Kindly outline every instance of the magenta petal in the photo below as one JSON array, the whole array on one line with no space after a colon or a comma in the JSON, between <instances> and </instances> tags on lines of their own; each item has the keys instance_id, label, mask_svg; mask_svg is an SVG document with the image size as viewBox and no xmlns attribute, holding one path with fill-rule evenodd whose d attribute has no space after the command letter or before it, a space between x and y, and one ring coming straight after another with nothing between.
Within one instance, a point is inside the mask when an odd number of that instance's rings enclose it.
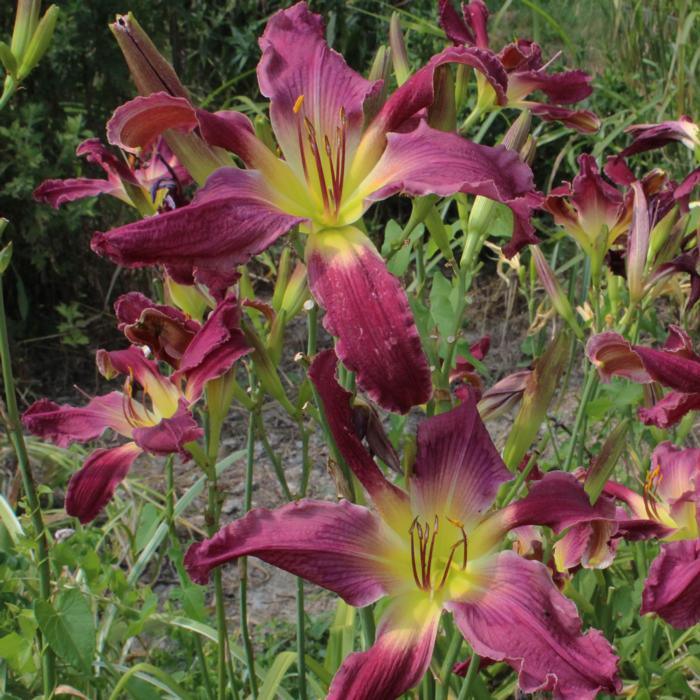
<instances>
[{"instance_id":1,"label":"magenta petal","mask_svg":"<svg viewBox=\"0 0 700 700\"><path fill-rule=\"evenodd\" d=\"M455 409L422 421L418 426L417 441L417 454L413 470L411 495L414 499L414 511L422 513L429 519L434 513L441 513L454 520L463 522L466 526L480 517L492 504L500 485L513 478L500 457L478 413L473 395L470 391L467 400Z\"/></svg>"},{"instance_id":2,"label":"magenta petal","mask_svg":"<svg viewBox=\"0 0 700 700\"><path fill-rule=\"evenodd\" d=\"M178 371L174 374L173 379L185 377L187 381L187 396L190 401L196 400L201 394L206 383L225 374L239 358L247 354L252 350L240 328L240 310L235 296L230 296L218 304L207 320L191 341L181 359Z\"/></svg>"},{"instance_id":3,"label":"magenta petal","mask_svg":"<svg viewBox=\"0 0 700 700\"><path fill-rule=\"evenodd\" d=\"M394 700L420 682L430 663L437 633L439 618L439 610L432 614L426 614L419 624L406 620L405 610L413 608L412 601L398 598L384 614L379 627L376 641L369 650L350 654L345 660L332 681L327 700Z\"/></svg>"},{"instance_id":4,"label":"magenta petal","mask_svg":"<svg viewBox=\"0 0 700 700\"><path fill-rule=\"evenodd\" d=\"M91 245L95 252L127 267L139 267L158 264L195 267L195 276L200 272L220 275L224 287L236 278L235 266L244 263L263 250L302 219L285 214L271 203L268 189L258 173L231 168L222 168L212 175L203 189L198 192L191 204L176 210L144 219L106 232L95 232Z\"/></svg>"},{"instance_id":5,"label":"magenta petal","mask_svg":"<svg viewBox=\"0 0 700 700\"><path fill-rule=\"evenodd\" d=\"M539 205L541 199L535 194L532 172L516 152L500 146L494 148L473 143L455 134L435 130L422 122L414 131L407 133L392 133L387 135L388 145L381 158L360 187L368 200L377 201L399 192L415 196L430 194L445 196L460 192L484 196L510 207L514 215L513 244L520 247L528 242L537 242L530 219L532 209Z\"/></svg>"},{"instance_id":6,"label":"magenta petal","mask_svg":"<svg viewBox=\"0 0 700 700\"><path fill-rule=\"evenodd\" d=\"M188 443L199 440L205 433L199 426L188 409L186 404L181 400L175 414L171 417L162 419L159 423L152 427L139 427L134 429L133 438L136 444L144 451L157 455L166 455L174 453L178 453L185 457L189 456L183 446Z\"/></svg>"},{"instance_id":7,"label":"magenta petal","mask_svg":"<svg viewBox=\"0 0 700 700\"><path fill-rule=\"evenodd\" d=\"M513 75L509 75L509 88L512 81L522 82L528 86L530 92L537 90L544 92L553 104L572 104L585 99L592 93L591 76L581 70L563 71L551 74L542 69L514 73Z\"/></svg>"},{"instance_id":8,"label":"magenta petal","mask_svg":"<svg viewBox=\"0 0 700 700\"><path fill-rule=\"evenodd\" d=\"M448 39L452 41L455 45L471 44L475 43L475 37L471 28L465 21L456 11L453 6L451 0L439 0L439 23Z\"/></svg>"},{"instance_id":9,"label":"magenta petal","mask_svg":"<svg viewBox=\"0 0 700 700\"><path fill-rule=\"evenodd\" d=\"M533 113L546 121L558 121L575 130L581 133L594 133L599 130L601 122L597 115L588 110L576 110L542 103L528 102L524 103Z\"/></svg>"},{"instance_id":10,"label":"magenta petal","mask_svg":"<svg viewBox=\"0 0 700 700\"><path fill-rule=\"evenodd\" d=\"M314 359L309 370L309 377L318 391L329 428L338 449L347 463L380 510L385 506L390 507L390 502L406 500L405 494L387 480L362 443L356 431L351 404L351 394L341 387L336 378L337 359L333 350L326 350L318 354Z\"/></svg>"},{"instance_id":11,"label":"magenta petal","mask_svg":"<svg viewBox=\"0 0 700 700\"><path fill-rule=\"evenodd\" d=\"M599 631L593 629L581 635L581 623L574 604L558 591L547 570L541 563L523 559L507 550L495 558L489 581L482 596L473 602L453 602L446 605L454 614L456 624L477 654L497 660L504 660L517 671L520 688L525 692L552 691L554 700L593 700L599 691L615 694L622 690L617 674L617 659L609 643Z\"/></svg>"},{"instance_id":12,"label":"magenta petal","mask_svg":"<svg viewBox=\"0 0 700 700\"><path fill-rule=\"evenodd\" d=\"M573 474L557 471L553 471L546 474L541 480L531 483L528 495L504 508L501 512L508 529L525 525L546 525L558 533L571 526L593 520L615 520L615 505L612 499L601 496L592 507L588 496L579 480Z\"/></svg>"},{"instance_id":13,"label":"magenta petal","mask_svg":"<svg viewBox=\"0 0 700 700\"><path fill-rule=\"evenodd\" d=\"M131 436L131 427L126 418L124 411L125 396L119 392L112 392L106 395L95 397L85 407L76 407L68 405L59 405L46 399L41 399L30 406L22 415L22 423L28 431L44 439L49 440L62 447L66 447L75 442L85 442L98 438L108 427L126 436Z\"/></svg>"},{"instance_id":14,"label":"magenta petal","mask_svg":"<svg viewBox=\"0 0 700 700\"><path fill-rule=\"evenodd\" d=\"M672 391L658 401L651 408L640 408L638 411L638 416L643 423L647 425L654 425L663 429L669 428L677 423L689 412L695 410L700 410L700 393L692 393L688 394L676 391Z\"/></svg>"},{"instance_id":15,"label":"magenta petal","mask_svg":"<svg viewBox=\"0 0 700 700\"><path fill-rule=\"evenodd\" d=\"M363 606L375 601L386 592L377 558L382 546L382 533L380 520L367 509L347 502L331 503L304 499L273 510L255 509L242 518L229 524L212 537L192 545L187 551L184 562L189 575L197 583L206 584L212 569L243 556L254 556L336 593L353 606Z\"/></svg>"},{"instance_id":16,"label":"magenta petal","mask_svg":"<svg viewBox=\"0 0 700 700\"><path fill-rule=\"evenodd\" d=\"M700 144L700 128L688 116L681 116L679 120L671 120L656 124L637 124L629 127L625 130L633 136L633 142L619 154L624 157L662 147L667 144L677 140L692 150Z\"/></svg>"},{"instance_id":17,"label":"magenta petal","mask_svg":"<svg viewBox=\"0 0 700 700\"><path fill-rule=\"evenodd\" d=\"M135 98L117 108L107 124L107 137L110 144L118 146L124 150L137 153L150 147L162 133L168 129L177 129L189 131L198 125L194 109L188 100L182 97L175 97L165 92L159 92Z\"/></svg>"},{"instance_id":18,"label":"magenta petal","mask_svg":"<svg viewBox=\"0 0 700 700\"><path fill-rule=\"evenodd\" d=\"M71 477L66 493L65 508L68 514L77 518L84 524L94 519L111 498L117 486L126 476L135 458L142 452L132 441L116 448L95 450L87 459L80 470Z\"/></svg>"},{"instance_id":19,"label":"magenta petal","mask_svg":"<svg viewBox=\"0 0 700 700\"><path fill-rule=\"evenodd\" d=\"M107 180L83 178L74 179L51 179L43 182L33 191L33 196L36 201L49 204L55 209L65 203L103 194L117 195L122 192L122 187Z\"/></svg>"},{"instance_id":20,"label":"magenta petal","mask_svg":"<svg viewBox=\"0 0 700 700\"><path fill-rule=\"evenodd\" d=\"M270 115L273 128L286 161L299 173L303 172L299 148L299 128L306 135L303 118L307 118L321 139L324 135L332 140L344 114L346 129L346 154L349 163L357 145L364 121L364 101L381 88L381 81L370 82L348 67L342 56L328 47L324 37L323 19L318 15L311 13L305 2L300 2L271 16L259 43L263 55L256 69L261 93L270 99ZM303 100L300 110L297 101L301 96Z\"/></svg>"},{"instance_id":21,"label":"magenta petal","mask_svg":"<svg viewBox=\"0 0 700 700\"><path fill-rule=\"evenodd\" d=\"M687 393L693 393L700 392L700 362L693 358L689 358L682 354L635 345L634 350L641 359L646 370L653 379L676 391Z\"/></svg>"},{"instance_id":22,"label":"magenta petal","mask_svg":"<svg viewBox=\"0 0 700 700\"><path fill-rule=\"evenodd\" d=\"M590 337L586 345L586 355L595 366L603 382L609 382L613 376L620 376L639 383L650 383L652 379L646 370L639 356L628 341L618 334L613 332L605 332Z\"/></svg>"},{"instance_id":23,"label":"magenta petal","mask_svg":"<svg viewBox=\"0 0 700 700\"><path fill-rule=\"evenodd\" d=\"M680 629L686 629L700 621L700 539L692 541L680 541L661 545L661 552L651 565L643 593L641 613L656 613L673 626Z\"/></svg>"},{"instance_id":24,"label":"magenta petal","mask_svg":"<svg viewBox=\"0 0 700 700\"><path fill-rule=\"evenodd\" d=\"M369 239L357 229L347 228L340 230L331 230L311 236L307 247L307 262L309 285L315 298L325 310L324 327L338 339L336 350L338 356L350 370L356 372L359 385L374 400L388 410L406 413L412 406L428 402L432 388L429 368L405 293L397 278L388 272L384 262Z\"/></svg>"}]
</instances>

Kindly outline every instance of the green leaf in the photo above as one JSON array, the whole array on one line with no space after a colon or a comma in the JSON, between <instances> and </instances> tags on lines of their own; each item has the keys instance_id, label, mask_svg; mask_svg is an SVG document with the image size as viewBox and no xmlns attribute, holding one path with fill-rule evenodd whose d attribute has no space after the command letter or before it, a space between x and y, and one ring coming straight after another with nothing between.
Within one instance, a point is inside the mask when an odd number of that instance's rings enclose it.
<instances>
[{"instance_id":1,"label":"green leaf","mask_svg":"<svg viewBox=\"0 0 700 700\"><path fill-rule=\"evenodd\" d=\"M452 284L437 270L433 277L433 283L430 295L430 310L433 319L438 328L442 340L446 340L449 335L453 332L455 311L451 298L453 289Z\"/></svg>"},{"instance_id":2,"label":"green leaf","mask_svg":"<svg viewBox=\"0 0 700 700\"><path fill-rule=\"evenodd\" d=\"M278 654L271 666L265 674L265 679L258 695L258 700L275 700L279 686L292 663L296 660L297 655L294 652L286 651Z\"/></svg>"},{"instance_id":3,"label":"green leaf","mask_svg":"<svg viewBox=\"0 0 700 700\"><path fill-rule=\"evenodd\" d=\"M68 589L57 596L55 606L45 600L37 600L34 607L36 618L43 633L50 646L57 655L72 666L88 674L95 651L96 638L93 614L83 594L77 589Z\"/></svg>"},{"instance_id":4,"label":"green leaf","mask_svg":"<svg viewBox=\"0 0 700 700\"><path fill-rule=\"evenodd\" d=\"M18 67L16 58L9 46L4 42L0 42L0 60L6 72L11 75L15 75Z\"/></svg>"},{"instance_id":5,"label":"green leaf","mask_svg":"<svg viewBox=\"0 0 700 700\"><path fill-rule=\"evenodd\" d=\"M595 504L626 446L626 439L629 426L629 420L625 419L614 428L601 448L584 482L584 489L589 497L591 504Z\"/></svg>"},{"instance_id":6,"label":"green leaf","mask_svg":"<svg viewBox=\"0 0 700 700\"><path fill-rule=\"evenodd\" d=\"M0 251L0 275L3 275L7 269L12 259L13 245L11 241Z\"/></svg>"}]
</instances>

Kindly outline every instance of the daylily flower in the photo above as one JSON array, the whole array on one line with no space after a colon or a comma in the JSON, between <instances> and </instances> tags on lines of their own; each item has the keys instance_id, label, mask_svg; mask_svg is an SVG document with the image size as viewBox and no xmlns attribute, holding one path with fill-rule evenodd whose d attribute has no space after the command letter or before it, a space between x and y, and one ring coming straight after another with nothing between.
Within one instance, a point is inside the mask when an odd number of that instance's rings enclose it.
<instances>
[{"instance_id":1,"label":"daylily flower","mask_svg":"<svg viewBox=\"0 0 700 700\"><path fill-rule=\"evenodd\" d=\"M689 627L700 621L700 449L680 449L667 441L655 447L651 460L651 468L644 483L642 496L624 485L611 481L607 482L602 498L613 497L624 503L625 508L617 508L612 518L597 517L589 522L582 521L573 526L554 546L556 567L562 571L581 565L587 568L605 568L612 563L620 539L637 540L654 537L662 540L661 552L651 565L643 592L641 614L655 612L672 625L681 628Z\"/></svg>"},{"instance_id":2,"label":"daylily flower","mask_svg":"<svg viewBox=\"0 0 700 700\"><path fill-rule=\"evenodd\" d=\"M545 64L542 59L541 47L535 42L519 39L500 50L496 56L507 77L507 89L504 98L494 92L482 75L477 78L479 94L477 108L492 109L506 106L518 109L528 109L534 114L548 121L560 121L582 133L596 132L600 125L599 117L587 110L575 110L559 106L579 102L591 94L590 76L583 71L577 70L549 73L549 67L556 57ZM487 28L488 10L483 0L475 0L462 4L462 19L456 12L450 0L440 0L439 5L440 24L448 38L456 45L474 45L485 50L490 49ZM548 99L547 103L526 99L530 94L538 90L544 92Z\"/></svg>"},{"instance_id":3,"label":"daylily flower","mask_svg":"<svg viewBox=\"0 0 700 700\"><path fill-rule=\"evenodd\" d=\"M162 138L157 141L147 159L137 158L132 155L125 159L121 159L108 150L96 137L84 141L77 147L76 154L101 167L107 175L107 179L77 178L63 180L57 179L45 180L33 192L35 200L47 203L56 208L67 202L104 194L113 196L136 208L143 214L152 214L162 208L173 209L181 196L181 188L190 182L190 177L170 151Z\"/></svg>"},{"instance_id":4,"label":"daylily flower","mask_svg":"<svg viewBox=\"0 0 700 700\"><path fill-rule=\"evenodd\" d=\"M430 398L430 373L404 292L370 241L356 224L371 203L399 192L415 196L463 192L486 196L510 206L514 213L514 240L519 245L533 237L529 216L536 202L531 171L513 151L474 144L457 135L433 129L418 117L434 100L434 71L449 62L480 66L494 59L479 48L448 48L399 88L364 129L363 104L381 89L381 82L370 82L350 69L341 56L326 46L322 21L301 2L272 16L260 41L262 57L257 69L261 92L270 99L270 118L282 158L257 139L249 119L237 112L210 113L194 109L187 99L160 91L134 100L118 109L109 124L110 141L128 150L147 146L162 130L198 130L208 143L236 153L247 169L223 168L214 173L189 206L94 236L92 249L127 267L163 264L181 281L193 277L218 293L235 279L235 268L271 245L278 237L298 225L309 235L306 252L309 284L316 299L326 311L324 326L339 339L337 350L345 365L356 372L359 384L383 407L403 412ZM494 90L502 92L506 84L493 76Z\"/></svg>"},{"instance_id":5,"label":"daylily flower","mask_svg":"<svg viewBox=\"0 0 700 700\"><path fill-rule=\"evenodd\" d=\"M636 124L628 127L624 130L633 136L633 142L619 154L624 157L654 149L660 148L672 142L679 142L692 151L700 148L700 127L690 117L683 115L677 120L672 120L654 124Z\"/></svg>"},{"instance_id":6,"label":"daylily flower","mask_svg":"<svg viewBox=\"0 0 700 700\"><path fill-rule=\"evenodd\" d=\"M470 386L473 390L477 401L481 398L484 389L483 380L472 363L466 358L462 356L458 356L455 365L455 369L449 373L449 378L450 384L456 383L454 390L457 397L463 400L468 394ZM469 349L472 358L478 361L482 361L488 353L490 346L490 336L487 335L480 338L471 345Z\"/></svg>"},{"instance_id":7,"label":"daylily flower","mask_svg":"<svg viewBox=\"0 0 700 700\"><path fill-rule=\"evenodd\" d=\"M582 634L574 605L559 593L545 567L509 551L497 552L507 530L537 521L560 529L591 516L592 509L585 494L571 474L553 473L539 483L539 492L492 514L486 514L500 485L511 478L476 411L473 397L448 413L424 420L418 428L416 460L405 491L388 482L360 441L353 426L350 396L335 380L336 356L327 350L315 358L309 374L320 395L331 432L342 456L370 495L373 509L346 502L332 503L305 499L274 510L258 509L223 528L214 537L190 546L184 564L194 581L205 583L211 569L242 556L255 556L335 592L351 605L363 607L387 595L389 600L379 624L377 640L369 650L348 656L331 683L328 700L392 700L418 683L430 663L442 610L451 612L460 631L479 655L506 662L519 672L519 684L524 691L549 690L557 698L593 698L599 690L617 692L616 659L606 639L595 629Z\"/></svg>"},{"instance_id":8,"label":"daylily flower","mask_svg":"<svg viewBox=\"0 0 700 700\"><path fill-rule=\"evenodd\" d=\"M125 375L124 390L92 398L84 408L58 404L45 399L35 402L23 415L22 422L29 431L64 448L74 442L87 442L97 439L108 428L130 441L117 447L96 449L87 459L80 470L71 477L66 494L66 511L84 523L93 520L111 498L118 484L124 479L137 456L144 452L156 455L179 454L185 459L190 458L185 445L202 437L203 432L191 414L190 407L200 397L207 382L221 376L231 368L233 362L250 350L237 326L237 304L230 298L220 304L189 342L178 360L179 370L168 378L161 374L156 363L146 358L141 350L134 347L114 352L98 351L97 364L101 373L109 380L117 375ZM134 397L134 385L140 386L144 394L141 402Z\"/></svg>"},{"instance_id":9,"label":"daylily flower","mask_svg":"<svg viewBox=\"0 0 700 700\"><path fill-rule=\"evenodd\" d=\"M685 331L671 324L668 337L662 349L658 350L639 345L632 345L619 334L612 332L601 333L590 338L586 347L586 353L589 359L597 368L602 381L607 382L614 376L620 376L642 384L657 382L673 390L650 408L640 408L638 414L643 423L666 428L676 423L690 411L700 409L700 357L694 352L690 338Z\"/></svg>"}]
</instances>

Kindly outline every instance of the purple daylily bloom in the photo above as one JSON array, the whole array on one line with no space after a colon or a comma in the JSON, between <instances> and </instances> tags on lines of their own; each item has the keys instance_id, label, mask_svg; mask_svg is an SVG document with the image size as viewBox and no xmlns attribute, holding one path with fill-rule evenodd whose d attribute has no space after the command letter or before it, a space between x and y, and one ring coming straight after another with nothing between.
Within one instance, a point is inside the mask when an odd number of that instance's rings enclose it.
<instances>
[{"instance_id":1,"label":"purple daylily bloom","mask_svg":"<svg viewBox=\"0 0 700 700\"><path fill-rule=\"evenodd\" d=\"M29 431L62 446L96 439L108 428L130 441L117 447L95 450L70 480L66 496L66 511L84 523L93 520L111 498L117 486L126 476L134 460L143 452L159 455L176 453L188 459L186 444L199 439L204 434L189 409L202 395L206 383L222 376L229 371L235 361L251 351L238 325L239 315L238 304L230 297L218 305L203 325L199 325L184 349L182 343L166 341L156 333L149 334L149 340L164 359L176 357L178 370L168 378L161 374L156 363L146 358L140 348L133 347L115 352L98 351L97 362L100 371L108 380L119 374L126 377L123 390L95 397L84 407L61 405L45 399L33 403L23 415L22 422ZM132 298L122 300L121 309L129 302L134 309L142 305L141 320L147 310L159 310L169 322L178 317L174 309L165 314L162 306L144 303L150 300ZM141 387L144 398L141 402L133 397L135 384ZM138 319L131 328L138 327ZM185 330L191 330L185 322Z\"/></svg>"},{"instance_id":2,"label":"purple daylily bloom","mask_svg":"<svg viewBox=\"0 0 700 700\"><path fill-rule=\"evenodd\" d=\"M78 178L45 180L34 191L34 198L38 201L47 203L56 208L65 203L103 194L111 195L138 209L144 213L154 213L162 207L173 208L165 201L171 192L177 192L192 179L172 154L164 141L159 138L152 143L145 159L130 155L124 160L113 153L96 138L84 140L77 148L76 154L101 167L107 175L107 179Z\"/></svg>"},{"instance_id":3,"label":"purple daylily bloom","mask_svg":"<svg viewBox=\"0 0 700 700\"><path fill-rule=\"evenodd\" d=\"M551 61L544 63L540 46L532 41L519 39L505 47L495 56L507 77L507 87L505 96L501 96L490 88L483 75L478 77L479 105L483 108L505 106L528 110L547 121L559 121L582 133L591 133L597 131L600 125L599 117L587 110L574 110L559 105L576 103L588 97L592 92L590 76L581 70L563 71L555 73L548 72ZM487 30L488 10L483 0L475 0L462 4L462 17L456 12L450 0L439 0L440 24L448 38L456 45L474 45L484 50L489 50L489 40ZM548 103L527 99L534 91L541 91L548 97Z\"/></svg>"},{"instance_id":4,"label":"purple daylily bloom","mask_svg":"<svg viewBox=\"0 0 700 700\"><path fill-rule=\"evenodd\" d=\"M672 324L669 328L669 335L663 348L658 350L639 345L632 345L616 332L605 332L590 338L585 349L589 359L597 368L603 382L609 382L612 376L621 376L636 382L646 384L657 382L673 390L650 408L640 408L638 414L643 423L666 428L676 423L690 411L700 409L700 357L694 352L690 338L685 331Z\"/></svg>"},{"instance_id":5,"label":"purple daylily bloom","mask_svg":"<svg viewBox=\"0 0 700 700\"><path fill-rule=\"evenodd\" d=\"M261 92L270 99L270 117L282 158L257 139L249 119L236 112L209 113L194 109L186 98L162 92L135 99L117 110L109 126L110 140L124 148L137 148L152 140L159 129L198 129L207 144L232 151L246 164L246 169L223 168L214 173L187 207L94 236L93 250L127 266L162 264L171 269L190 268L195 278L218 293L235 279L235 266L246 262L296 225L308 234L307 257L309 288L326 311L325 326L339 338L338 351L343 362L357 374L359 384L384 408L405 412L412 406L427 401L431 392L430 374L405 294L366 235L354 225L373 202L401 192L410 195L472 193L503 202L514 211L514 244L520 245L534 237L529 215L538 202L530 170L512 150L477 145L454 134L433 129L419 117L434 99L434 73L445 63L462 63L487 71L494 60L490 53L475 47L446 48L392 95L366 127L363 106L381 87L381 81L372 83L350 69L341 56L325 44L322 20L301 2L272 16L259 43L263 54L257 69ZM496 93L505 93L505 75L495 72L490 83Z\"/></svg>"},{"instance_id":6,"label":"purple daylily bloom","mask_svg":"<svg viewBox=\"0 0 700 700\"><path fill-rule=\"evenodd\" d=\"M329 700L392 700L419 683L430 662L442 611L452 612L456 624L477 654L508 663L518 672L520 686L527 692L550 690L556 699L593 698L599 690L618 692L617 659L600 631L590 630L584 635L573 603L560 594L543 564L523 559L511 551L497 552L507 530L534 522L547 524L559 531L597 512L573 476L555 472L541 481L538 492L493 513L488 512L500 485L511 478L479 417L473 396L454 410L425 420L418 427L416 460L405 491L388 482L357 436L349 395L334 378L337 360L332 350L318 354L309 374L318 391L336 446L371 498L372 509L346 502L330 503L305 499L273 510L257 509L220 530L214 537L192 545L185 556L185 566L195 582L206 583L211 569L242 556L254 556L333 591L351 605L364 606L386 596L389 602L380 621L376 643L368 650L347 657L331 683Z\"/></svg>"},{"instance_id":7,"label":"purple daylily bloom","mask_svg":"<svg viewBox=\"0 0 700 700\"><path fill-rule=\"evenodd\" d=\"M627 127L626 132L632 134L633 142L619 154L623 157L659 148L673 142L679 142L691 150L700 149L700 127L690 117L683 115L677 120L672 120L654 124L637 124Z\"/></svg>"}]
</instances>

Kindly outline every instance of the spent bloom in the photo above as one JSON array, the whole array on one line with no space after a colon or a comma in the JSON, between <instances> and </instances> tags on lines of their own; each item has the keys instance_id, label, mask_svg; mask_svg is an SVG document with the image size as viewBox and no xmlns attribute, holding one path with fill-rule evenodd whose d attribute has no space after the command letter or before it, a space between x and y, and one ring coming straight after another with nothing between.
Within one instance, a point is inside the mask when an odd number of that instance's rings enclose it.
<instances>
[{"instance_id":1,"label":"spent bloom","mask_svg":"<svg viewBox=\"0 0 700 700\"><path fill-rule=\"evenodd\" d=\"M506 204L514 212L514 242L520 245L533 237L529 214L539 200L533 189L532 173L515 152L502 147L490 148L430 127L421 117L434 98L435 69L450 62L480 67L493 57L477 47L453 47L441 52L392 94L368 124L362 106L382 89L382 81L369 81L349 68L342 57L326 45L322 20L301 2L272 16L259 42L262 52L257 72L261 92L270 99L270 119L279 150L274 151L258 139L248 118L233 110L214 114L195 109L186 97L161 88L118 108L108 126L109 141L128 151L147 147L161 133L198 132L207 144L234 153L247 167L224 167L213 173L190 205L94 236L92 249L127 267L163 264L179 282L201 281L218 294L236 279L236 267L270 246L277 238L296 226L307 236L306 259L310 289L325 312L324 325L338 339L337 352L372 398L389 410L405 411L430 397L430 373L404 292L367 236L356 225L372 202L400 193L416 196L462 192L485 196ZM506 84L494 76L494 89L503 91Z\"/></svg>"},{"instance_id":2,"label":"spent bloom","mask_svg":"<svg viewBox=\"0 0 700 700\"><path fill-rule=\"evenodd\" d=\"M333 591L353 606L364 606L387 596L376 642L369 650L348 656L332 681L328 697L332 700L395 699L420 681L430 662L442 611L451 612L458 628L478 655L508 662L519 674L519 684L524 691L550 690L556 698L593 698L599 690L614 692L620 687L616 675L616 658L601 632L590 630L584 635L573 603L560 594L543 564L521 558L512 551L498 552L507 530L536 522L561 530L596 512L573 475L552 472L527 497L499 511L488 513L500 485L511 478L480 420L473 397L451 411L425 420L418 427L416 460L404 490L388 482L355 433L349 394L335 380L336 357L332 350L318 354L309 373L319 393L335 441L343 457L371 497L371 509L344 501L333 503L305 499L273 510L256 509L189 549L184 562L193 580L205 583L211 569L243 556L252 555Z\"/></svg>"},{"instance_id":3,"label":"spent bloom","mask_svg":"<svg viewBox=\"0 0 700 700\"><path fill-rule=\"evenodd\" d=\"M31 405L23 415L22 421L27 430L60 446L95 440L108 428L129 441L116 447L97 449L90 454L80 470L71 477L66 496L66 511L84 523L93 520L111 498L117 486L126 476L135 459L144 452L156 455L178 454L189 459L186 446L204 435L189 409L200 398L207 382L224 375L236 360L251 351L238 327L238 305L231 296L220 303L203 325L184 343L165 341L175 335L169 331L159 334L160 356L177 357L177 371L170 376L164 376L154 361L146 358L142 350L136 347L110 352L98 350L97 365L102 375L109 379L119 375L125 377L123 389L92 398L86 406L59 405L43 398ZM165 318L178 321L177 311L173 309ZM159 310L156 305L141 304L145 309ZM139 401L135 395L140 387L142 397Z\"/></svg>"}]
</instances>

